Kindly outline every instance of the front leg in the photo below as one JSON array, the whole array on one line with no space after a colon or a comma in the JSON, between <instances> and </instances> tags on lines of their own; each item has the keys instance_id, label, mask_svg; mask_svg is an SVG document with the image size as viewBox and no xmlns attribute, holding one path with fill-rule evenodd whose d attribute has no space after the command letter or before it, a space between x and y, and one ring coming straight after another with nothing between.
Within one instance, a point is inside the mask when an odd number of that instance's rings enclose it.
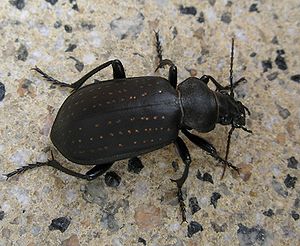
<instances>
[{"instance_id":1,"label":"front leg","mask_svg":"<svg viewBox=\"0 0 300 246\"><path fill-rule=\"evenodd\" d=\"M179 137L178 136L174 143L184 164L185 164L185 168L183 173L181 177L179 179L175 180L171 179L171 181L176 183L177 184L178 192L177 194L179 203L180 205L182 216L182 223L186 221L186 211L183 197L182 193L182 189L181 189L186 180L188 176L191 159L188 149L183 140Z\"/></svg>"},{"instance_id":2,"label":"front leg","mask_svg":"<svg viewBox=\"0 0 300 246\"><path fill-rule=\"evenodd\" d=\"M227 91L235 88L242 82L247 82L247 80L243 77L241 78L237 81L233 82L232 87L231 85L223 86L216 81L212 76L208 75L204 75L199 79L208 85L209 80L210 81L215 85L216 89L216 91Z\"/></svg>"},{"instance_id":3,"label":"front leg","mask_svg":"<svg viewBox=\"0 0 300 246\"><path fill-rule=\"evenodd\" d=\"M239 172L239 169L226 160L219 156L219 155L217 152L215 147L210 143L206 140L202 138L191 133L185 129L181 129L182 133L192 142L199 147L205 151L210 155L216 159L216 160L238 172Z\"/></svg>"}]
</instances>

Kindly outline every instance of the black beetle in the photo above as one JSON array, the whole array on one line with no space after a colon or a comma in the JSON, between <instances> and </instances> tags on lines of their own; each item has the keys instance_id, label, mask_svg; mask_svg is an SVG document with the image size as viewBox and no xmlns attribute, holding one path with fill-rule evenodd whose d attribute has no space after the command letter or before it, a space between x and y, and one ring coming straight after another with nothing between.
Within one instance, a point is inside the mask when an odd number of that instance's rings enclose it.
<instances>
[{"instance_id":1,"label":"black beetle","mask_svg":"<svg viewBox=\"0 0 300 246\"><path fill-rule=\"evenodd\" d=\"M126 78L122 63L118 60L111 60L97 67L72 84L61 82L51 77L36 67L34 70L41 74L45 79L56 85L73 88L71 95L65 100L59 111L52 127L50 137L55 147L69 160L74 163L86 165L96 165L85 174L75 172L64 167L53 158L45 163L30 164L6 175L8 178L14 175L35 167L48 165L75 177L91 180L104 173L111 167L114 162L122 159L133 158L139 155L153 151L169 144L174 143L185 165L185 169L181 178L173 181L178 185L178 195L182 211L183 220L185 220L184 206L181 189L187 177L191 160L189 152L184 142L178 135L180 131L191 141L223 164L237 170L237 168L227 161L230 137L234 128L241 128L248 131L245 127L246 111L250 112L242 103L234 99L233 88L245 78L232 82L233 50L234 40L232 42L230 77L230 86L223 87L211 76L205 75L200 78L190 77L177 86L177 68L171 61L166 59L161 61L157 69L169 64L169 79L153 76ZM194 129L199 132L208 132L214 129L217 123L232 126L228 136L226 158L221 158L213 145L204 139L191 133L189 130ZM110 65L113 69L113 80L97 81L95 83L83 86L88 78ZM215 91L211 90L207 85L210 79L216 87Z\"/></svg>"}]
</instances>

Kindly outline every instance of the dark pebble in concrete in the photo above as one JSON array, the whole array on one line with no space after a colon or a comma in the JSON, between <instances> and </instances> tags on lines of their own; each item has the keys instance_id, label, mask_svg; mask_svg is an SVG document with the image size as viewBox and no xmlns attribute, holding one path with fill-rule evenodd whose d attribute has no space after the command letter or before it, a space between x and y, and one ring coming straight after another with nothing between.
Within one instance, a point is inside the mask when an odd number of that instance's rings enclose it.
<instances>
[{"instance_id":1,"label":"dark pebble in concrete","mask_svg":"<svg viewBox=\"0 0 300 246\"><path fill-rule=\"evenodd\" d=\"M207 172L202 175L200 171L198 170L196 177L200 180L202 181L209 182L213 184L214 183L211 175L208 173Z\"/></svg>"},{"instance_id":2,"label":"dark pebble in concrete","mask_svg":"<svg viewBox=\"0 0 300 246\"><path fill-rule=\"evenodd\" d=\"M297 177L294 177L289 174L288 174L285 180L284 179L284 184L285 184L287 188L295 188L296 180L297 182Z\"/></svg>"},{"instance_id":3,"label":"dark pebble in concrete","mask_svg":"<svg viewBox=\"0 0 300 246\"><path fill-rule=\"evenodd\" d=\"M268 75L267 74L267 79L270 81L272 81L276 79L279 73L278 72L274 72L272 73Z\"/></svg>"},{"instance_id":4,"label":"dark pebble in concrete","mask_svg":"<svg viewBox=\"0 0 300 246\"><path fill-rule=\"evenodd\" d=\"M298 161L294 156L293 156L289 158L288 161L288 166L287 164L288 168L297 169L298 167L299 162Z\"/></svg>"},{"instance_id":5,"label":"dark pebble in concrete","mask_svg":"<svg viewBox=\"0 0 300 246\"><path fill-rule=\"evenodd\" d=\"M0 102L4 99L6 90L5 91L5 86L1 81L0 84Z\"/></svg>"},{"instance_id":6,"label":"dark pebble in concrete","mask_svg":"<svg viewBox=\"0 0 300 246\"><path fill-rule=\"evenodd\" d=\"M197 12L197 9L194 7L193 6L185 7L182 5L181 4L179 10L181 14L188 15L193 15L195 16Z\"/></svg>"},{"instance_id":7,"label":"dark pebble in concrete","mask_svg":"<svg viewBox=\"0 0 300 246\"><path fill-rule=\"evenodd\" d=\"M51 4L51 5L55 5L58 1L59 0L44 0L47 2Z\"/></svg>"},{"instance_id":8,"label":"dark pebble in concrete","mask_svg":"<svg viewBox=\"0 0 300 246\"><path fill-rule=\"evenodd\" d=\"M57 20L54 24L54 28L56 28L56 29L62 26L62 22L58 20L58 22Z\"/></svg>"},{"instance_id":9,"label":"dark pebble in concrete","mask_svg":"<svg viewBox=\"0 0 300 246\"><path fill-rule=\"evenodd\" d=\"M221 225L216 224L218 223L212 222L211 221L211 225L214 231L218 233L221 232L225 232L227 228L227 224L225 223Z\"/></svg>"},{"instance_id":10,"label":"dark pebble in concrete","mask_svg":"<svg viewBox=\"0 0 300 246\"><path fill-rule=\"evenodd\" d=\"M263 72L265 72L269 69L272 69L272 62L269 58L268 60L263 60L262 62Z\"/></svg>"},{"instance_id":11,"label":"dark pebble in concrete","mask_svg":"<svg viewBox=\"0 0 300 246\"><path fill-rule=\"evenodd\" d=\"M189 200L189 206L191 210L192 214L194 214L201 209L199 205L196 197L191 197Z\"/></svg>"},{"instance_id":12,"label":"dark pebble in concrete","mask_svg":"<svg viewBox=\"0 0 300 246\"><path fill-rule=\"evenodd\" d=\"M189 225L188 226L188 237L190 238L196 233L200 231L203 231L203 229L202 225L195 221L191 221Z\"/></svg>"},{"instance_id":13,"label":"dark pebble in concrete","mask_svg":"<svg viewBox=\"0 0 300 246\"><path fill-rule=\"evenodd\" d=\"M271 42L273 43L271 44L279 44L279 42L277 36L274 36Z\"/></svg>"},{"instance_id":14,"label":"dark pebble in concrete","mask_svg":"<svg viewBox=\"0 0 300 246\"><path fill-rule=\"evenodd\" d=\"M9 1L11 5L15 6L17 9L22 10L25 6L25 1L23 0L11 0Z\"/></svg>"},{"instance_id":15,"label":"dark pebble in concrete","mask_svg":"<svg viewBox=\"0 0 300 246\"><path fill-rule=\"evenodd\" d=\"M140 237L138 239L139 244L140 243L141 243L146 246L146 240Z\"/></svg>"},{"instance_id":16,"label":"dark pebble in concrete","mask_svg":"<svg viewBox=\"0 0 300 246\"><path fill-rule=\"evenodd\" d=\"M273 210L272 209L268 209L268 210L263 212L263 216L264 215L268 217L272 217L274 214Z\"/></svg>"},{"instance_id":17,"label":"dark pebble in concrete","mask_svg":"<svg viewBox=\"0 0 300 246\"><path fill-rule=\"evenodd\" d=\"M300 198L296 198L294 202L294 207L296 208L300 208Z\"/></svg>"},{"instance_id":18,"label":"dark pebble in concrete","mask_svg":"<svg viewBox=\"0 0 300 246\"><path fill-rule=\"evenodd\" d=\"M204 23L205 21L204 14L202 11L199 13L199 18L198 16L197 20L199 23Z\"/></svg>"},{"instance_id":19,"label":"dark pebble in concrete","mask_svg":"<svg viewBox=\"0 0 300 246\"><path fill-rule=\"evenodd\" d=\"M72 5L72 9L78 11L79 11L79 6L78 8L77 0L69 0L69 1Z\"/></svg>"},{"instance_id":20,"label":"dark pebble in concrete","mask_svg":"<svg viewBox=\"0 0 300 246\"><path fill-rule=\"evenodd\" d=\"M72 31L72 27L69 25L64 25L64 28L67 33L71 33Z\"/></svg>"},{"instance_id":21,"label":"dark pebble in concrete","mask_svg":"<svg viewBox=\"0 0 300 246\"><path fill-rule=\"evenodd\" d=\"M26 61L27 57L28 57L28 53L27 49L25 45L21 44L18 50L17 51L17 59L22 61Z\"/></svg>"},{"instance_id":22,"label":"dark pebble in concrete","mask_svg":"<svg viewBox=\"0 0 300 246\"><path fill-rule=\"evenodd\" d=\"M295 74L297 75L292 75L290 78L292 81L300 83L300 74Z\"/></svg>"},{"instance_id":23,"label":"dark pebble in concrete","mask_svg":"<svg viewBox=\"0 0 300 246\"><path fill-rule=\"evenodd\" d=\"M250 12L255 12L259 13L259 10L257 8L257 3L254 3L250 6L249 11Z\"/></svg>"},{"instance_id":24,"label":"dark pebble in concrete","mask_svg":"<svg viewBox=\"0 0 300 246\"><path fill-rule=\"evenodd\" d=\"M239 225L238 223L239 229L237 230L238 238L241 246L242 245L264 245L265 241L266 241L267 235L265 229L264 229L259 226L257 226L249 228L240 223Z\"/></svg>"},{"instance_id":25,"label":"dark pebble in concrete","mask_svg":"<svg viewBox=\"0 0 300 246\"><path fill-rule=\"evenodd\" d=\"M217 203L220 198L221 198L221 194L217 192L213 192L212 196L211 197L211 205L215 206L213 207L216 208L217 207Z\"/></svg>"},{"instance_id":26,"label":"dark pebble in concrete","mask_svg":"<svg viewBox=\"0 0 300 246\"><path fill-rule=\"evenodd\" d=\"M221 17L221 21L227 24L229 24L231 21L231 13L227 12L224 12Z\"/></svg>"},{"instance_id":27,"label":"dark pebble in concrete","mask_svg":"<svg viewBox=\"0 0 300 246\"><path fill-rule=\"evenodd\" d=\"M86 30L92 30L97 26L94 24L86 22L82 22L81 25L82 28Z\"/></svg>"},{"instance_id":28,"label":"dark pebble in concrete","mask_svg":"<svg viewBox=\"0 0 300 246\"><path fill-rule=\"evenodd\" d=\"M209 4L212 6L214 6L216 2L216 0L208 0Z\"/></svg>"},{"instance_id":29,"label":"dark pebble in concrete","mask_svg":"<svg viewBox=\"0 0 300 246\"><path fill-rule=\"evenodd\" d=\"M276 106L279 114L283 119L287 119L291 114L288 109L281 106L277 103L276 102Z\"/></svg>"},{"instance_id":30,"label":"dark pebble in concrete","mask_svg":"<svg viewBox=\"0 0 300 246\"><path fill-rule=\"evenodd\" d=\"M62 233L66 231L69 226L71 222L71 219L68 217L58 217L60 218L53 219L49 227L49 229L50 231L55 230L60 230Z\"/></svg>"},{"instance_id":31,"label":"dark pebble in concrete","mask_svg":"<svg viewBox=\"0 0 300 246\"><path fill-rule=\"evenodd\" d=\"M69 44L67 50L66 48L65 52L73 52L73 50L77 48L77 45L75 44Z\"/></svg>"},{"instance_id":32,"label":"dark pebble in concrete","mask_svg":"<svg viewBox=\"0 0 300 246\"><path fill-rule=\"evenodd\" d=\"M0 211L0 221L3 220L4 216L4 211Z\"/></svg>"},{"instance_id":33,"label":"dark pebble in concrete","mask_svg":"<svg viewBox=\"0 0 300 246\"><path fill-rule=\"evenodd\" d=\"M300 219L298 218L300 217L298 213L296 211L292 211L291 214L292 217L295 221Z\"/></svg>"},{"instance_id":34,"label":"dark pebble in concrete","mask_svg":"<svg viewBox=\"0 0 300 246\"><path fill-rule=\"evenodd\" d=\"M73 59L76 63L75 62L75 67L78 72L81 72L84 68L84 64L74 57L72 56L70 56L69 59Z\"/></svg>"},{"instance_id":35,"label":"dark pebble in concrete","mask_svg":"<svg viewBox=\"0 0 300 246\"><path fill-rule=\"evenodd\" d=\"M175 172L177 172L179 170L179 166L177 162L175 161L173 161L172 164L172 166Z\"/></svg>"},{"instance_id":36,"label":"dark pebble in concrete","mask_svg":"<svg viewBox=\"0 0 300 246\"><path fill-rule=\"evenodd\" d=\"M288 68L284 57L283 55L285 54L284 50L277 50L277 57L275 59L275 63L280 70L286 70Z\"/></svg>"}]
</instances>

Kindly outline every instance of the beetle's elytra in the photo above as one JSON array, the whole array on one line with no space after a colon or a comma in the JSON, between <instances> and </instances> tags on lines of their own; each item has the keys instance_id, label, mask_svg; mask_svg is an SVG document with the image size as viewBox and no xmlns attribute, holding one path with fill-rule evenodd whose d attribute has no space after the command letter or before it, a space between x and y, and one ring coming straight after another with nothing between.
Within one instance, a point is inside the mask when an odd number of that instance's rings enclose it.
<instances>
[{"instance_id":1,"label":"beetle's elytra","mask_svg":"<svg viewBox=\"0 0 300 246\"><path fill-rule=\"evenodd\" d=\"M159 77L140 77L136 78L127 78L96 83L83 87L68 97L61 107L54 122L50 136L52 141L55 146L66 158L75 163L84 164L102 164L136 156L162 147L173 142L178 135L178 131L181 117L181 112L177 93L167 80Z\"/></svg>"},{"instance_id":2,"label":"beetle's elytra","mask_svg":"<svg viewBox=\"0 0 300 246\"><path fill-rule=\"evenodd\" d=\"M191 141L223 164L237 170L237 168L227 161L231 134L236 127L251 133L245 126L246 122L246 113L250 112L242 103L234 99L233 88L245 78L243 78L234 83L232 78L233 56L234 41L232 41L230 76L230 86L221 86L212 76L205 75L200 78L190 77L177 86L177 67L169 60L161 60L158 69L166 65L170 66L168 80L161 77L154 76L126 78L122 63L118 60L111 60L97 67L72 84L61 82L51 77L36 67L36 71L53 84L74 89L72 93L64 102L59 111L52 127L50 138L55 146L66 158L75 163L95 166L85 174L75 172L64 167L53 158L45 163L30 164L6 175L8 178L32 168L46 165L51 166L73 176L89 180L93 179L107 171L115 161L128 158L132 159L142 154L150 152L169 144L174 143L185 165L184 171L181 178L172 181L176 182L178 189L178 197L182 212L182 220L186 219L181 189L187 177L191 160L189 152L183 140L178 135L180 131ZM191 128L201 132L208 132L214 129L217 123L224 125L232 125L228 135L226 156L224 159L220 157L214 146L204 139L190 132ZM92 84L83 86L87 79L108 66L113 66L113 80L97 81ZM207 85L210 80L216 87L215 91L211 90ZM161 56L161 48L157 47Z\"/></svg>"}]
</instances>

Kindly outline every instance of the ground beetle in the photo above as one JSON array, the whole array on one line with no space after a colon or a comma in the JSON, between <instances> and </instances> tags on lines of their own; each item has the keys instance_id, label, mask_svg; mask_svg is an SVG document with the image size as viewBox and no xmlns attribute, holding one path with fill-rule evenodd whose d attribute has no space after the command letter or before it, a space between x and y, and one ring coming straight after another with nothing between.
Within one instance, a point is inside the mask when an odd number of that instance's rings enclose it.
<instances>
[{"instance_id":1,"label":"ground beetle","mask_svg":"<svg viewBox=\"0 0 300 246\"><path fill-rule=\"evenodd\" d=\"M221 85L211 76L205 75L200 78L190 77L177 86L177 67L168 59L161 60L158 69L166 65L170 66L168 79L152 76L126 78L122 63L118 60L111 60L97 67L72 84L61 82L51 77L35 66L34 70L55 85L73 88L72 94L63 102L52 127L50 137L55 147L69 160L75 164L96 165L85 174L78 173L64 167L53 158L43 163L39 162L22 167L6 175L8 178L32 168L46 165L51 166L63 172L76 177L91 180L106 172L115 161L135 157L153 151L169 144L174 143L185 165L184 171L181 178L172 181L176 183L178 188L178 197L182 213L182 220L186 221L184 204L181 189L187 177L191 160L189 152L182 138L178 136L180 131L191 141L223 164L237 170L237 168L227 161L231 134L236 127L251 132L245 128L246 113L250 111L240 102L234 99L233 89L239 82L246 80L243 78L234 83L232 75L234 39L232 41L230 75L230 85L225 87ZM194 129L199 132L209 132L215 128L216 123L232 126L228 136L226 155L224 159L220 157L214 146L204 139L191 133L190 129ZM105 81L95 81L95 83L83 86L87 79L111 64L113 71L113 79ZM211 80L216 88L214 92L207 85ZM157 51L160 44L157 37Z\"/></svg>"}]
</instances>

